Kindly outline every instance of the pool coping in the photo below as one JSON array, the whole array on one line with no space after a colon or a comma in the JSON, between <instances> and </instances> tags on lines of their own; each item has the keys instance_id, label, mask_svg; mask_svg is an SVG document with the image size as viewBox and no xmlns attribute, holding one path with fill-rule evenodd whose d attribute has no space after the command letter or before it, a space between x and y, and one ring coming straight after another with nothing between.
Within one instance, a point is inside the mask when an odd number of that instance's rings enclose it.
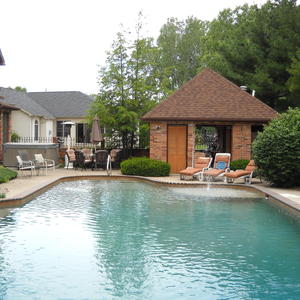
<instances>
[{"instance_id":1,"label":"pool coping","mask_svg":"<svg viewBox=\"0 0 300 300\"><path fill-rule=\"evenodd\" d=\"M64 175L36 185L21 193L14 197L8 198L0 199L0 208L10 208L19 207L27 203L53 186L65 181L86 180L97 180L101 179L118 180L135 180L148 182L156 184L175 186L187 186L192 187L207 186L208 182L186 182L188 181L177 182L170 180L163 180L156 178L138 176L120 175L113 175L109 176L105 175L87 175ZM209 185L215 187L238 188L256 190L263 194L266 199L276 203L292 212L300 215L300 204L275 192L268 187L256 184L249 185L232 183L233 184L223 183L212 183Z\"/></svg>"}]
</instances>

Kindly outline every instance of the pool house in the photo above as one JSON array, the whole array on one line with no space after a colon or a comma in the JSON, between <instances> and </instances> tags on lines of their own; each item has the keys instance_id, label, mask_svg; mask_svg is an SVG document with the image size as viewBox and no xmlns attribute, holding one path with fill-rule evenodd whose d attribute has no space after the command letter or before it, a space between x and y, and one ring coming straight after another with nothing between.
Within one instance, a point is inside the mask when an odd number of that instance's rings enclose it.
<instances>
[{"instance_id":1,"label":"pool house","mask_svg":"<svg viewBox=\"0 0 300 300\"><path fill-rule=\"evenodd\" d=\"M254 96L255 91L248 92L245 86L239 87L211 69L205 69L142 117L143 121L150 122L150 158L168 162L171 164L171 172L175 173L193 164L196 157L208 154L212 155L217 152L230 152L233 160L244 159L251 159L251 145L257 134L265 124L277 116L277 112Z\"/></svg>"}]
</instances>

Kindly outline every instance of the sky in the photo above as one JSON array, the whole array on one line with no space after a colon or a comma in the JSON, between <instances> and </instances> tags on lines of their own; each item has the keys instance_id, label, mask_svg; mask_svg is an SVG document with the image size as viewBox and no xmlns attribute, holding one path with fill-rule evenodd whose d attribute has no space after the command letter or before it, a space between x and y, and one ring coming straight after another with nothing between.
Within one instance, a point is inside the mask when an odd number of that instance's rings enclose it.
<instances>
[{"instance_id":1,"label":"sky","mask_svg":"<svg viewBox=\"0 0 300 300\"><path fill-rule=\"evenodd\" d=\"M0 86L13 88L17 86L25 87L29 92L42 91L80 91L87 94L96 94L98 90L98 70L105 64L106 52L110 50L112 43L122 26L133 31L138 18L138 12L142 11L144 18L144 26L145 36L157 38L161 27L172 16L184 21L190 15L202 20L211 20L217 17L219 12L226 8L233 8L244 3L262 5L267 0L186 0L182 1L166 0L76 0L1 0L0 10L1 8L0 25L1 30L0 41L0 48L4 57L6 65L0 67Z\"/></svg>"}]
</instances>

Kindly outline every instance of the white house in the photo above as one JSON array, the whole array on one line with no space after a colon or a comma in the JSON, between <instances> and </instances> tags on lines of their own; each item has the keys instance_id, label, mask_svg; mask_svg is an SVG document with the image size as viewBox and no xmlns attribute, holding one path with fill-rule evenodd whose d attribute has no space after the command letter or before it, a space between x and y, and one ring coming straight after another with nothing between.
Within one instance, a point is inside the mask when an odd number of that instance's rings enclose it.
<instances>
[{"instance_id":1,"label":"white house","mask_svg":"<svg viewBox=\"0 0 300 300\"><path fill-rule=\"evenodd\" d=\"M32 141L40 141L44 139L49 141L56 137L67 137L69 133L75 140L75 142L89 142L89 132L85 118L93 100L91 97L80 92L75 91L65 92L19 92L9 88L0 88L0 95L5 103L18 107L20 110L12 112L11 130L19 136L23 138L27 138ZM74 122L75 126L69 126L62 124L66 121Z\"/></svg>"}]
</instances>

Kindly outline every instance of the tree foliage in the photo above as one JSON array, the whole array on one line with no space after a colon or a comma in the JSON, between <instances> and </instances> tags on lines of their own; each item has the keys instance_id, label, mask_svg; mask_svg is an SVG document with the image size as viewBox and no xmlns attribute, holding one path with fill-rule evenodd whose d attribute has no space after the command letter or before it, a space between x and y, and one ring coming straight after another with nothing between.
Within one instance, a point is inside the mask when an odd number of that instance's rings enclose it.
<instances>
[{"instance_id":1,"label":"tree foliage","mask_svg":"<svg viewBox=\"0 0 300 300\"><path fill-rule=\"evenodd\" d=\"M131 148L139 141L147 141L148 126L140 121L140 117L148 111L158 102L167 96L193 77L205 67L210 67L238 85L245 85L256 92L256 96L264 102L279 111L285 111L289 106L296 107L300 105L300 7L295 0L270 0L260 7L256 5L245 5L221 11L216 19L210 22L200 20L194 17L190 17L182 21L171 17L161 28L159 36L156 42L150 37L143 37L143 29L142 14L139 14L139 20L136 26L134 39L124 30L118 33L107 56L106 64L99 71L99 93L96 100L91 109L90 119L97 113L113 146L119 144L126 148Z\"/></svg>"},{"instance_id":2,"label":"tree foliage","mask_svg":"<svg viewBox=\"0 0 300 300\"><path fill-rule=\"evenodd\" d=\"M281 187L285 187L300 186L300 108L290 109L285 113L281 114L278 118L274 120L266 127L262 133L259 133L253 144L253 156L262 176L276 186Z\"/></svg>"},{"instance_id":3,"label":"tree foliage","mask_svg":"<svg viewBox=\"0 0 300 300\"><path fill-rule=\"evenodd\" d=\"M246 85L252 89L256 90L258 97L272 107L278 110L286 109L291 104L295 104L292 100L293 96L286 85L290 77L289 69L293 58L300 44L300 10L295 0L278 0L274 1L269 1L260 8L255 5L251 6L246 5L240 6L233 10L228 9L221 12L218 18L210 23L205 46L205 53L202 60L209 66L234 82L238 85Z\"/></svg>"}]
</instances>

